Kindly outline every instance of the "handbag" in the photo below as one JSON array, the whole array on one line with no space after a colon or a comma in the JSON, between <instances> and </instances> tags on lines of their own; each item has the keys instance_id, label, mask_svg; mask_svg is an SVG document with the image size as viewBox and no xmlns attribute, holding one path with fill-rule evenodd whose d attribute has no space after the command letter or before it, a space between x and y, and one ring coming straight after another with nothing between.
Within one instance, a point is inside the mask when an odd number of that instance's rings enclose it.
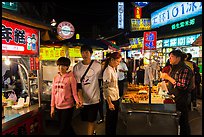
<instances>
[{"instance_id":1,"label":"handbag","mask_svg":"<svg viewBox=\"0 0 204 137\"><path fill-rule=\"evenodd\" d=\"M80 80L82 84L82 81L87 73L89 69L93 63L94 60L91 60L91 62L83 75Z\"/></svg>"}]
</instances>

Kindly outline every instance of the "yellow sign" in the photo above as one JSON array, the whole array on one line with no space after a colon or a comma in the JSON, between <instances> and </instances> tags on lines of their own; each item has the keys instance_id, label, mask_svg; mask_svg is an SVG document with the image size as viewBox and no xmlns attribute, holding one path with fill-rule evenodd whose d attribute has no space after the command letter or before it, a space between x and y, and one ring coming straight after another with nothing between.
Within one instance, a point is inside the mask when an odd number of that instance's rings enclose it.
<instances>
[{"instance_id":1,"label":"yellow sign","mask_svg":"<svg viewBox=\"0 0 204 137\"><path fill-rule=\"evenodd\" d=\"M60 57L65 57L66 56L65 51L65 49L63 48L55 48L53 47L49 48L45 47L41 47L40 50L40 60L56 60Z\"/></svg>"},{"instance_id":2,"label":"yellow sign","mask_svg":"<svg viewBox=\"0 0 204 137\"><path fill-rule=\"evenodd\" d=\"M69 57L76 57L81 58L82 56L81 55L80 48L70 48L68 49L69 53Z\"/></svg>"},{"instance_id":3,"label":"yellow sign","mask_svg":"<svg viewBox=\"0 0 204 137\"><path fill-rule=\"evenodd\" d=\"M150 30L151 28L151 20L149 18L145 18L137 19L132 18L131 21L131 31L137 31Z\"/></svg>"}]
</instances>

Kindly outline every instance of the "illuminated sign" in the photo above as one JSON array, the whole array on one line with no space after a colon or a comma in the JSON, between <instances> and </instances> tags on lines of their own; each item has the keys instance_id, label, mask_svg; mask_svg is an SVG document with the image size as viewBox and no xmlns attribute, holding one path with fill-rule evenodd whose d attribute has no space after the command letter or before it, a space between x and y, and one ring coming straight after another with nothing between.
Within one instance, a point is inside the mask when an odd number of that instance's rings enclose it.
<instances>
[{"instance_id":1,"label":"illuminated sign","mask_svg":"<svg viewBox=\"0 0 204 137\"><path fill-rule=\"evenodd\" d=\"M176 2L174 3L169 5L152 13L151 16L151 27L152 29L155 28L176 22L189 18L191 18L202 14L202 2Z\"/></svg>"},{"instance_id":2,"label":"illuminated sign","mask_svg":"<svg viewBox=\"0 0 204 137\"><path fill-rule=\"evenodd\" d=\"M151 28L151 22L149 18L144 18L140 19L131 19L131 31L139 31L150 30Z\"/></svg>"},{"instance_id":3,"label":"illuminated sign","mask_svg":"<svg viewBox=\"0 0 204 137\"><path fill-rule=\"evenodd\" d=\"M157 32L155 31L152 31L148 32L144 32L144 50L156 50L156 46L157 36Z\"/></svg>"},{"instance_id":4,"label":"illuminated sign","mask_svg":"<svg viewBox=\"0 0 204 137\"><path fill-rule=\"evenodd\" d=\"M142 8L149 4L149 2L133 2L133 4L134 6Z\"/></svg>"},{"instance_id":5,"label":"illuminated sign","mask_svg":"<svg viewBox=\"0 0 204 137\"><path fill-rule=\"evenodd\" d=\"M194 25L195 23L195 18L191 18L193 19L189 19L181 22L176 23L171 25L172 30L178 29L181 28L188 26Z\"/></svg>"},{"instance_id":6,"label":"illuminated sign","mask_svg":"<svg viewBox=\"0 0 204 137\"><path fill-rule=\"evenodd\" d=\"M136 7L134 7L133 11L134 9L134 18L136 19L140 19L142 15L142 8Z\"/></svg>"},{"instance_id":7,"label":"illuminated sign","mask_svg":"<svg viewBox=\"0 0 204 137\"><path fill-rule=\"evenodd\" d=\"M171 38L170 41L170 46L177 46L177 38Z\"/></svg>"},{"instance_id":8,"label":"illuminated sign","mask_svg":"<svg viewBox=\"0 0 204 137\"><path fill-rule=\"evenodd\" d=\"M142 48L143 44L143 37L138 37L140 38L129 38L130 45L132 49L138 48Z\"/></svg>"},{"instance_id":9,"label":"illuminated sign","mask_svg":"<svg viewBox=\"0 0 204 137\"><path fill-rule=\"evenodd\" d=\"M41 47L40 50L40 60L56 60L60 57L65 57L66 56L65 51L65 49L64 48L60 48L50 47L49 48L45 47Z\"/></svg>"},{"instance_id":10,"label":"illuminated sign","mask_svg":"<svg viewBox=\"0 0 204 137\"><path fill-rule=\"evenodd\" d=\"M196 35L189 35L191 36L186 36L186 45L191 45L196 39Z\"/></svg>"},{"instance_id":11,"label":"illuminated sign","mask_svg":"<svg viewBox=\"0 0 204 137\"><path fill-rule=\"evenodd\" d=\"M163 47L169 47L170 45L170 40L168 39L164 39L163 42Z\"/></svg>"},{"instance_id":12,"label":"illuminated sign","mask_svg":"<svg viewBox=\"0 0 204 137\"><path fill-rule=\"evenodd\" d=\"M189 46L201 35L199 34L193 34L195 35L191 35L178 37L168 39L164 39L163 42L163 47L167 47L178 46Z\"/></svg>"},{"instance_id":13,"label":"illuminated sign","mask_svg":"<svg viewBox=\"0 0 204 137\"><path fill-rule=\"evenodd\" d=\"M182 49L183 51L183 52L187 53L191 53L193 58L196 57L200 57L199 52L199 47L187 47Z\"/></svg>"},{"instance_id":14,"label":"illuminated sign","mask_svg":"<svg viewBox=\"0 0 204 137\"><path fill-rule=\"evenodd\" d=\"M64 21L60 23L57 27L57 32L59 36L63 39L68 39L72 38L75 32L75 28L74 27L70 22Z\"/></svg>"},{"instance_id":15,"label":"illuminated sign","mask_svg":"<svg viewBox=\"0 0 204 137\"><path fill-rule=\"evenodd\" d=\"M186 44L186 39L185 41L186 37L184 36L182 37L178 37L178 41L177 39L178 43L178 46L182 46L186 45L185 42Z\"/></svg>"},{"instance_id":16,"label":"illuminated sign","mask_svg":"<svg viewBox=\"0 0 204 137\"><path fill-rule=\"evenodd\" d=\"M162 44L163 40L157 40L156 43L157 50L158 48L162 48L162 46L163 42Z\"/></svg>"},{"instance_id":17,"label":"illuminated sign","mask_svg":"<svg viewBox=\"0 0 204 137\"><path fill-rule=\"evenodd\" d=\"M81 58L82 57L81 54L80 48L70 48L68 49L69 55L69 57L74 57Z\"/></svg>"},{"instance_id":18,"label":"illuminated sign","mask_svg":"<svg viewBox=\"0 0 204 137\"><path fill-rule=\"evenodd\" d=\"M25 26L15 23L6 20L2 20L2 54L7 55L38 55L39 49L39 39L38 34L39 36L39 31L36 29L35 29Z\"/></svg>"},{"instance_id":19,"label":"illuminated sign","mask_svg":"<svg viewBox=\"0 0 204 137\"><path fill-rule=\"evenodd\" d=\"M11 10L17 11L17 2L2 2L2 8L3 8Z\"/></svg>"},{"instance_id":20,"label":"illuminated sign","mask_svg":"<svg viewBox=\"0 0 204 137\"><path fill-rule=\"evenodd\" d=\"M118 29L124 29L124 2L118 2Z\"/></svg>"}]
</instances>

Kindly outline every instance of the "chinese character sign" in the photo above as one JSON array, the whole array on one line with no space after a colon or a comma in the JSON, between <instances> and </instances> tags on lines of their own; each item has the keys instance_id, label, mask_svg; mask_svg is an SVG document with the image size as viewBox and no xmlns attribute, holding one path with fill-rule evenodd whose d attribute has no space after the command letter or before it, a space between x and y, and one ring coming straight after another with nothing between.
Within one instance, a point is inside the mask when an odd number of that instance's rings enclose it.
<instances>
[{"instance_id":1,"label":"chinese character sign","mask_svg":"<svg viewBox=\"0 0 204 137\"><path fill-rule=\"evenodd\" d=\"M157 32L156 31L153 31L149 32L144 32L144 50L156 50L156 46L157 36Z\"/></svg>"},{"instance_id":2,"label":"chinese character sign","mask_svg":"<svg viewBox=\"0 0 204 137\"><path fill-rule=\"evenodd\" d=\"M136 19L140 19L142 15L142 8L136 7L134 7L133 11L134 9L134 18Z\"/></svg>"},{"instance_id":3,"label":"chinese character sign","mask_svg":"<svg viewBox=\"0 0 204 137\"><path fill-rule=\"evenodd\" d=\"M118 29L124 29L124 2L118 2Z\"/></svg>"},{"instance_id":4,"label":"chinese character sign","mask_svg":"<svg viewBox=\"0 0 204 137\"><path fill-rule=\"evenodd\" d=\"M2 20L2 54L7 55L38 55L39 47L38 42L39 44L39 39L38 34L39 36L39 32L38 30L15 23L6 20Z\"/></svg>"}]
</instances>

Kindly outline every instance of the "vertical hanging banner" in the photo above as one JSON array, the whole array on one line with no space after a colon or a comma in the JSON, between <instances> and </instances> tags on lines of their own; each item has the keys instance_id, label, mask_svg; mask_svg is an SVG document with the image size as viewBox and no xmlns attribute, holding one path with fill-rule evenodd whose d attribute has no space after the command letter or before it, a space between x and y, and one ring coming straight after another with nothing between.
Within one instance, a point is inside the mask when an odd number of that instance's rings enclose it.
<instances>
[{"instance_id":1,"label":"vertical hanging banner","mask_svg":"<svg viewBox=\"0 0 204 137\"><path fill-rule=\"evenodd\" d=\"M137 19L141 19L142 15L142 8L138 7L134 7L134 18Z\"/></svg>"},{"instance_id":2,"label":"vertical hanging banner","mask_svg":"<svg viewBox=\"0 0 204 137\"><path fill-rule=\"evenodd\" d=\"M118 2L118 29L124 29L124 2Z\"/></svg>"},{"instance_id":3,"label":"vertical hanging banner","mask_svg":"<svg viewBox=\"0 0 204 137\"><path fill-rule=\"evenodd\" d=\"M144 32L144 50L156 50L156 46L157 36L157 32L155 31L152 31L148 32Z\"/></svg>"},{"instance_id":4,"label":"vertical hanging banner","mask_svg":"<svg viewBox=\"0 0 204 137\"><path fill-rule=\"evenodd\" d=\"M35 64L34 59L35 61L34 57L30 57L30 69L31 71L35 69L34 65L35 67Z\"/></svg>"},{"instance_id":5,"label":"vertical hanging banner","mask_svg":"<svg viewBox=\"0 0 204 137\"><path fill-rule=\"evenodd\" d=\"M39 70L39 65L40 67L39 62L39 58L37 57L35 57L35 69L38 70Z\"/></svg>"}]
</instances>

